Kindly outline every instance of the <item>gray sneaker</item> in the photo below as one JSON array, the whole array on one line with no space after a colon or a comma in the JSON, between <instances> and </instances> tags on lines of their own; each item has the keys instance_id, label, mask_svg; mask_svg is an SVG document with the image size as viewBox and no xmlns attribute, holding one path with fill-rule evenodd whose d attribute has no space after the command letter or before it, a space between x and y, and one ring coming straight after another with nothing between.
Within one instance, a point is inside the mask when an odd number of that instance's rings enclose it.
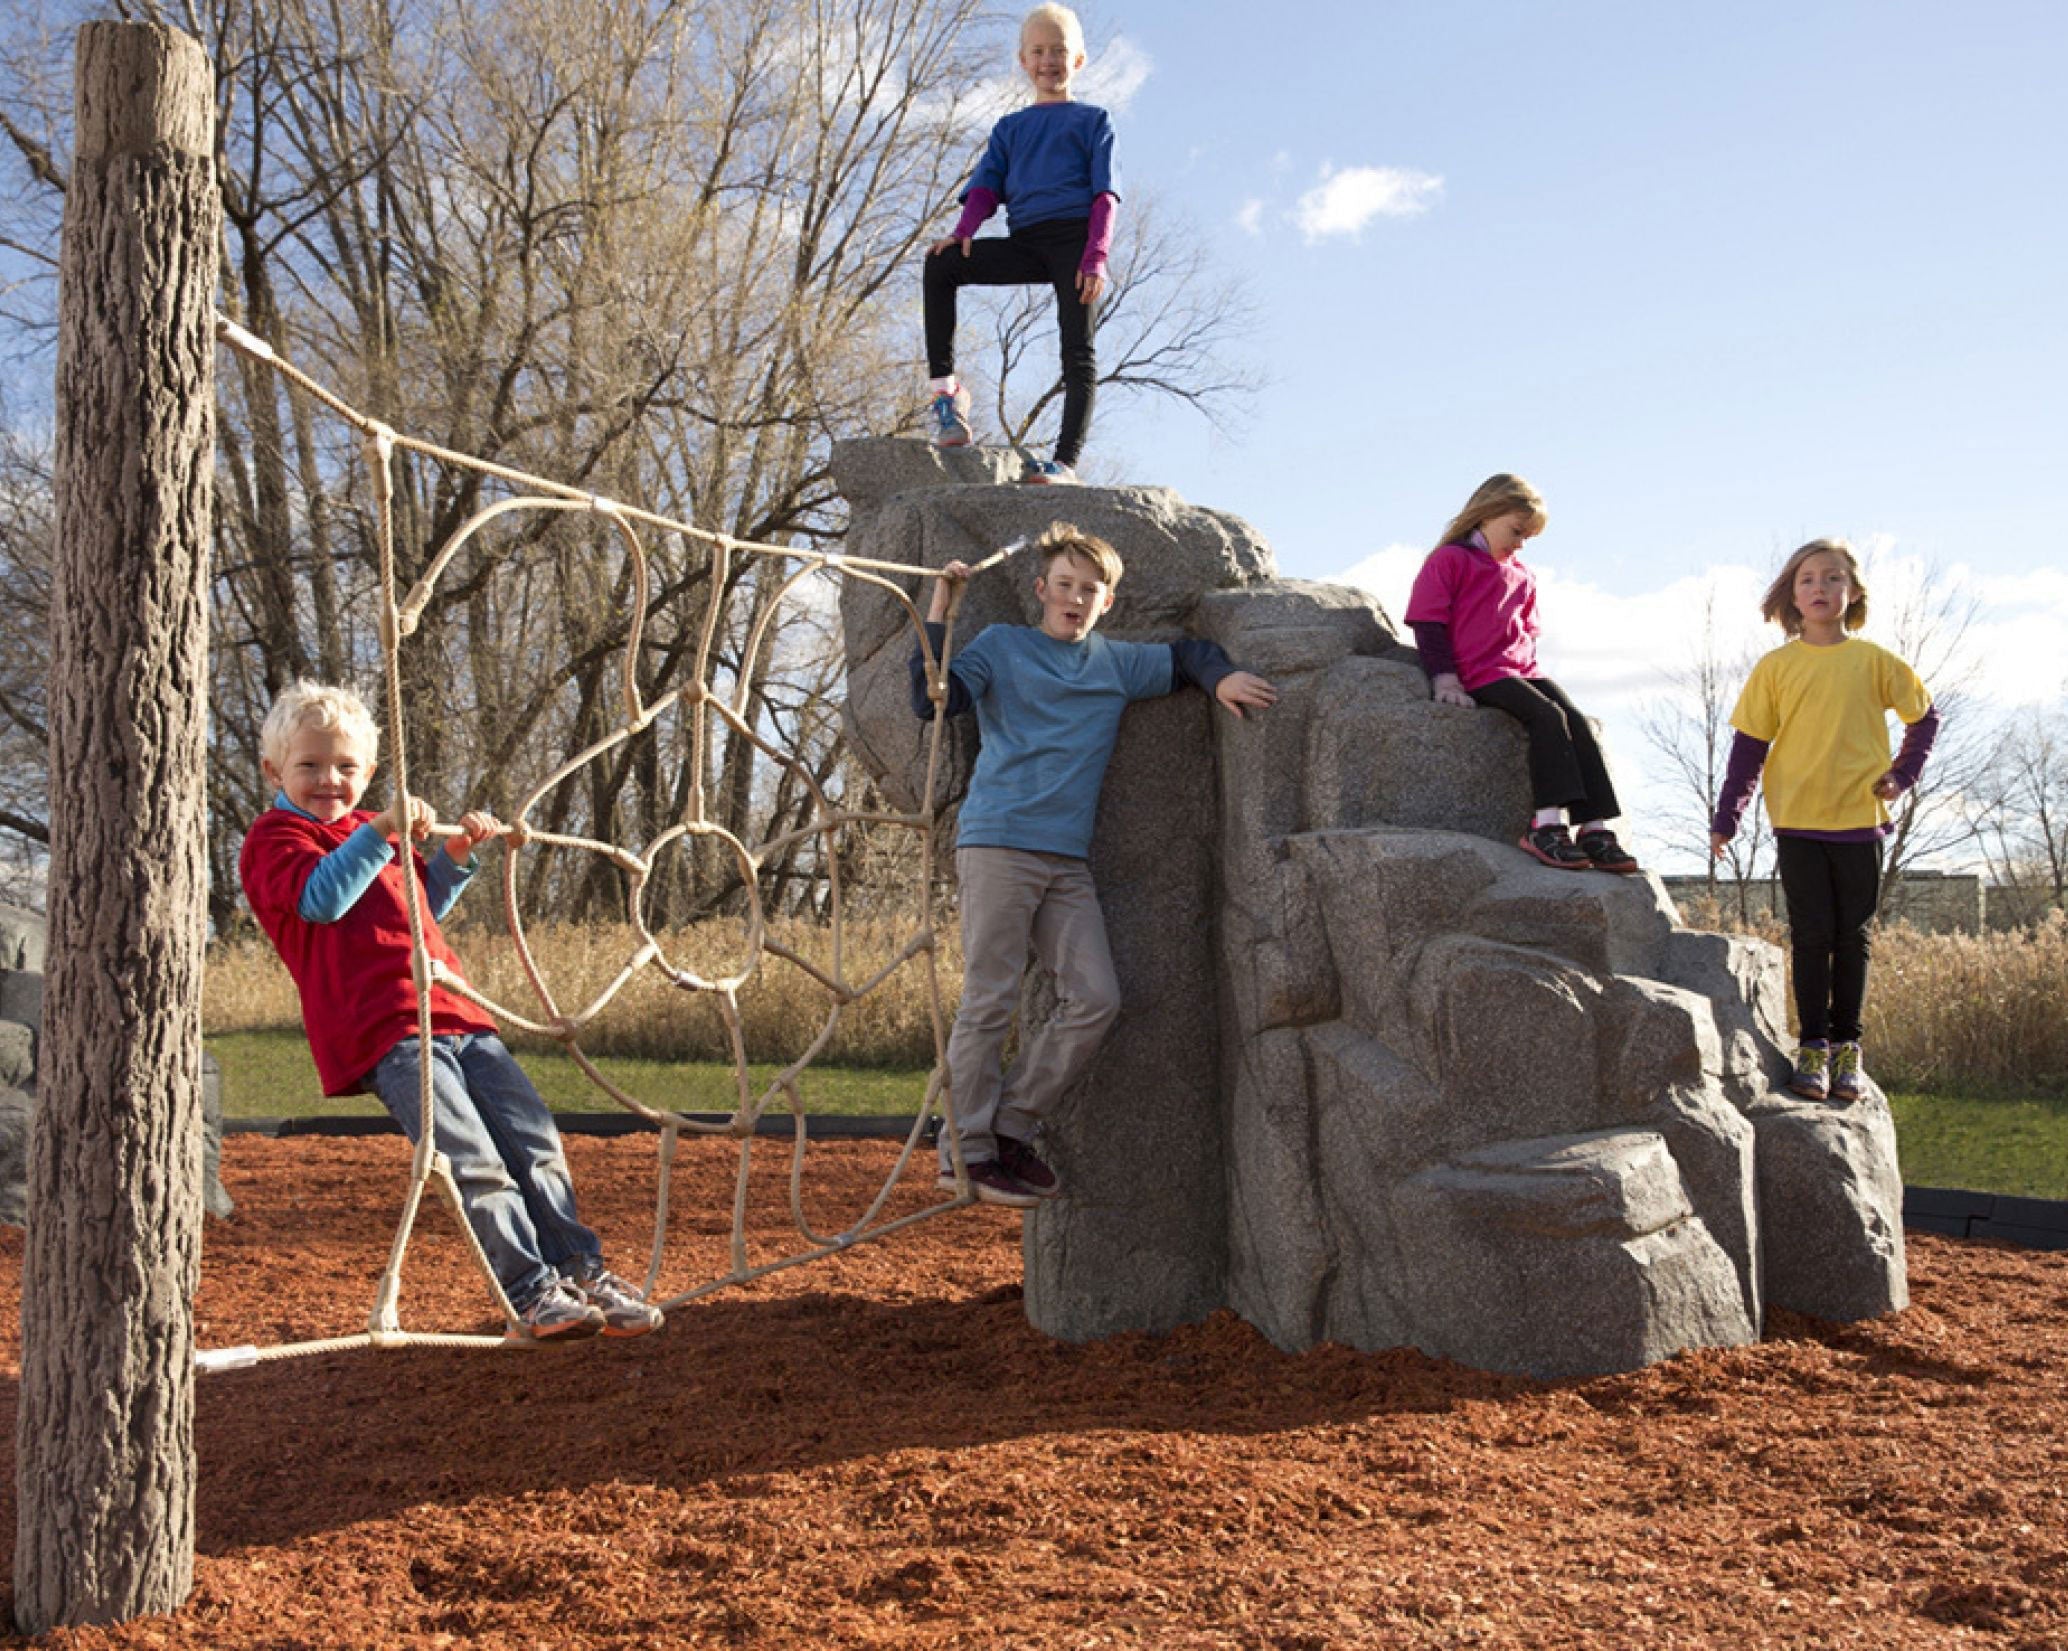
<instances>
[{"instance_id":1,"label":"gray sneaker","mask_svg":"<svg viewBox=\"0 0 2068 1651\"><path fill-rule=\"evenodd\" d=\"M938 392L931 401L930 416L932 445L942 448L956 448L972 445L974 432L967 416L970 400L966 388L958 387L954 392Z\"/></svg>"},{"instance_id":2,"label":"gray sneaker","mask_svg":"<svg viewBox=\"0 0 2068 1651\"><path fill-rule=\"evenodd\" d=\"M506 1331L506 1339L538 1342L581 1339L602 1332L605 1327L605 1317L565 1280L554 1280L528 1303L517 1308L519 1325Z\"/></svg>"},{"instance_id":3,"label":"gray sneaker","mask_svg":"<svg viewBox=\"0 0 2068 1651\"><path fill-rule=\"evenodd\" d=\"M663 1312L648 1302L642 1293L601 1265L600 1261L591 1260L579 1266L568 1283L602 1318L602 1334L608 1337L626 1338L644 1335L662 1328L665 1322Z\"/></svg>"}]
</instances>

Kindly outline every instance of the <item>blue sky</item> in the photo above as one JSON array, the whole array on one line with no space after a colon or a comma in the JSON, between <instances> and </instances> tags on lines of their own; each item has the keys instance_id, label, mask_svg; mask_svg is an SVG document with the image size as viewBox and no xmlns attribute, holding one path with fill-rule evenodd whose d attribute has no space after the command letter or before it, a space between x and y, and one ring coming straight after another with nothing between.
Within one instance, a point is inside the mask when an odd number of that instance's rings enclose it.
<instances>
[{"instance_id":1,"label":"blue sky","mask_svg":"<svg viewBox=\"0 0 2068 1651\"><path fill-rule=\"evenodd\" d=\"M1902 4L1310 4L1284 29L1256 6L1128 0L1083 10L1095 61L1079 95L1115 106L1127 186L1182 214L1258 298L1264 321L1251 346L1270 381L1246 430L1222 436L1191 415L1111 402L1093 450L1128 480L1162 483L1259 526L1290 576L1359 579L1397 603L1420 552L1477 481L1496 468L1527 474L1545 494L1553 521L1529 553L1545 578L1546 662L1607 723L1623 770L1644 762L1633 722L1664 664L1683 657L1709 581L1726 593L1725 629L1754 640L1757 616L1733 611L1797 542L1834 531L1872 548L1881 584L1959 587L1983 603L1976 652L1984 690L1999 704L2050 700L2068 687L2068 564L2054 531L2068 470L2067 159L2058 81L2068 42L2068 6L2052 3Z\"/></svg>"}]
</instances>

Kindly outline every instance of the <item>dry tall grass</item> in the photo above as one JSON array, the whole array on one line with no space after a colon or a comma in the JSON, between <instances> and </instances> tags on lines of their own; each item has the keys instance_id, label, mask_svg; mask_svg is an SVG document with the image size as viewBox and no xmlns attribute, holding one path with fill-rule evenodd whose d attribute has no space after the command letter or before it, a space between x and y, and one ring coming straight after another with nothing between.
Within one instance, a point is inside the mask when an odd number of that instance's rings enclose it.
<instances>
[{"instance_id":1,"label":"dry tall grass","mask_svg":"<svg viewBox=\"0 0 2068 1651\"><path fill-rule=\"evenodd\" d=\"M589 1053L669 1060L730 1060L731 1054L717 1008L706 994L676 989L648 968L623 989L580 1039ZM848 1006L822 1060L847 1065L929 1067L935 1059L924 955L913 957L869 994ZM299 1026L295 987L263 938L217 945L209 954L204 993L204 1024L212 1033ZM803 1052L822 1027L832 1000L816 981L786 960L770 955L738 996L750 1059L780 1064ZM637 938L627 925L556 925L529 932L531 949L562 1011L574 1013L595 999L631 957ZM478 926L453 937L473 984L495 1000L536 1018L538 1004L508 937ZM743 951L739 925L716 920L661 937L669 959L680 966L715 976L736 968ZM846 924L844 978L857 986L898 955L916 930L875 921ZM831 932L816 924L797 922L774 925L771 937L824 969L830 969ZM938 956L944 1017L951 1021L960 987L961 963L956 926L947 921L940 926Z\"/></svg>"},{"instance_id":2,"label":"dry tall grass","mask_svg":"<svg viewBox=\"0 0 2068 1651\"><path fill-rule=\"evenodd\" d=\"M1863 1033L1871 1069L1884 1085L1903 1090L1958 1093L1992 1091L2030 1096L2068 1094L2068 915L2055 911L2036 927L1975 935L1925 932L1899 922L1877 927ZM1734 905L1715 908L1700 900L1682 903L1683 919L1688 925L1754 933L1787 950L1785 920L1770 915L1739 923Z\"/></svg>"},{"instance_id":3,"label":"dry tall grass","mask_svg":"<svg viewBox=\"0 0 2068 1651\"><path fill-rule=\"evenodd\" d=\"M1930 934L1896 923L1878 931L1865 1028L1872 1069L1884 1084L1906 1090L2068 1095L2068 917L2056 912L2035 929L1982 935ZM674 990L650 970L623 991L582 1039L591 1053L673 1060L730 1059L719 1016L704 995ZM914 958L873 992L847 1009L823 1060L857 1066L931 1066L934 1056L924 960ZM300 1017L292 984L268 946L261 940L220 945L210 951L203 1016L210 1031L295 1027ZM823 1023L829 1000L818 984L785 960L771 957L739 995L750 1057L780 1063L802 1052ZM585 1006L613 978L633 948L628 927L559 925L533 934L534 953L563 1008ZM476 983L498 1000L529 1014L536 1006L507 937L476 927L456 941ZM740 954L737 925L714 921L667 937L671 958L691 968L720 973ZM846 978L857 983L895 956L911 934L879 921L848 924ZM941 925L939 961L943 1011L951 1019L960 987L961 959L954 923ZM776 939L825 967L831 936L816 924L779 924ZM1727 927L1730 914L1697 910L1690 904L1683 917L1696 926ZM1785 948L1785 924L1767 918L1755 930Z\"/></svg>"},{"instance_id":4,"label":"dry tall grass","mask_svg":"<svg viewBox=\"0 0 2068 1651\"><path fill-rule=\"evenodd\" d=\"M1994 1090L2031 1096L2068 1094L2068 916L2056 911L2036 928L1978 935L1922 933L1900 924L1876 935L1864 1036L1877 1076L1892 1087L1930 1091Z\"/></svg>"}]
</instances>

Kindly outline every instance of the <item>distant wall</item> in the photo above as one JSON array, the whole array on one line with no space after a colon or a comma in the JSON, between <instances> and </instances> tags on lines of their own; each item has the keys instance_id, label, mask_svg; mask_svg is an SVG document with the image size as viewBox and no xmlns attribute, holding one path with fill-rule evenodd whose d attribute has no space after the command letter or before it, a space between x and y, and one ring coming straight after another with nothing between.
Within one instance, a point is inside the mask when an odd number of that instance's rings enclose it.
<instances>
[{"instance_id":1,"label":"distant wall","mask_svg":"<svg viewBox=\"0 0 2068 1651\"><path fill-rule=\"evenodd\" d=\"M1882 913L1885 919L1907 921L1919 929L1935 933L1972 933L2014 927L2027 920L2019 903L2005 898L2000 911L1991 911L1990 890L1980 875L1920 870L1903 874ZM1785 905L1777 879L1753 879L1745 889L1752 912L1785 918ZM1703 876L1675 875L1661 879L1677 904L1710 895L1710 882ZM1734 907L1738 898L1738 884L1719 879L1715 890L1727 907Z\"/></svg>"}]
</instances>

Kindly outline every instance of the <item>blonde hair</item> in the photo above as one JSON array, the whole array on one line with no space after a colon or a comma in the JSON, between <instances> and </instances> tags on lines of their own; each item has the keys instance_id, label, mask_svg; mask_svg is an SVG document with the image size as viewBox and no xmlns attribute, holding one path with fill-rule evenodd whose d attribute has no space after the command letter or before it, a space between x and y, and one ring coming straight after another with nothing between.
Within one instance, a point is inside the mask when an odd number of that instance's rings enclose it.
<instances>
[{"instance_id":1,"label":"blonde hair","mask_svg":"<svg viewBox=\"0 0 2068 1651\"><path fill-rule=\"evenodd\" d=\"M1762 617L1779 625L1790 638L1800 635L1805 625L1793 597L1793 583L1802 565L1814 554L1828 553L1838 557L1846 572L1852 593L1841 622L1845 631L1857 631L1865 625L1868 609L1868 590L1853 547L1844 538L1821 538L1808 542L1792 553L1761 601Z\"/></svg>"},{"instance_id":2,"label":"blonde hair","mask_svg":"<svg viewBox=\"0 0 2068 1651\"><path fill-rule=\"evenodd\" d=\"M1443 531L1438 545L1461 543L1486 522L1507 514L1519 512L1526 515L1531 533L1541 532L1548 523L1548 515L1542 498L1535 488L1521 477L1508 473L1497 473L1484 481L1475 489L1464 507Z\"/></svg>"},{"instance_id":3,"label":"blonde hair","mask_svg":"<svg viewBox=\"0 0 2068 1651\"><path fill-rule=\"evenodd\" d=\"M277 771L284 769L294 737L306 728L337 729L362 746L370 762L378 758L381 730L360 697L350 689L300 679L281 692L267 713L260 731L260 752L263 760Z\"/></svg>"},{"instance_id":4,"label":"blonde hair","mask_svg":"<svg viewBox=\"0 0 2068 1651\"><path fill-rule=\"evenodd\" d=\"M1845 630L1854 632L1867 622L1867 583L1859 570L1859 558L1853 554L1853 544L1842 538L1814 538L1789 557L1760 600L1760 614L1795 638L1803 633L1803 615L1795 603L1795 578L1804 562L1826 552L1845 564L1845 578L1853 590L1853 599L1845 605Z\"/></svg>"},{"instance_id":5,"label":"blonde hair","mask_svg":"<svg viewBox=\"0 0 2068 1651\"><path fill-rule=\"evenodd\" d=\"M1052 0L1044 0L1025 15L1020 28L1020 50L1024 52L1027 32L1030 26L1038 22L1050 23L1061 32L1066 48L1073 57L1083 57L1086 51L1085 40L1080 21L1073 10Z\"/></svg>"},{"instance_id":6,"label":"blonde hair","mask_svg":"<svg viewBox=\"0 0 2068 1651\"><path fill-rule=\"evenodd\" d=\"M1079 557L1095 566L1108 588L1117 587L1125 570L1121 558L1110 544L1069 524L1056 521L1035 540L1032 547L1040 558L1044 577L1056 558L1067 555Z\"/></svg>"}]
</instances>

